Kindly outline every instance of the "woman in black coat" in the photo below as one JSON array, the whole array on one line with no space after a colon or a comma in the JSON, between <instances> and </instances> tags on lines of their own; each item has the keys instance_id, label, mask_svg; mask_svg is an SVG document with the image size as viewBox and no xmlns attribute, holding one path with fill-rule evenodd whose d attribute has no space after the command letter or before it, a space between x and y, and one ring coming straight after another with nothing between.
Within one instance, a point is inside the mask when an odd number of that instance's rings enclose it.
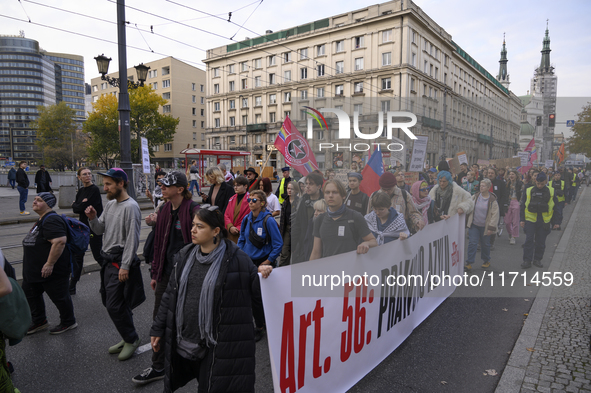
<instances>
[{"instance_id":1,"label":"woman in black coat","mask_svg":"<svg viewBox=\"0 0 591 393\"><path fill-rule=\"evenodd\" d=\"M224 214L230 198L235 194L234 190L225 180L224 176L218 167L214 167L207 170L206 175L207 180L211 184L208 195L201 193L200 194L204 203L218 206L222 213L222 215Z\"/></svg>"},{"instance_id":2,"label":"woman in black coat","mask_svg":"<svg viewBox=\"0 0 591 393\"><path fill-rule=\"evenodd\" d=\"M155 320L150 331L152 348L155 352L165 350L165 371L164 392L172 392L196 378L199 383L198 392L254 392L255 376L255 338L252 320L253 313L256 321L263 318L259 279L256 268L250 258L232 242L226 239L223 216L217 207L204 205L195 215L192 231L192 244L185 246L175 257L175 266ZM269 265L261 265L257 271L267 278L273 268ZM164 348L160 345L163 337L165 343Z\"/></svg>"}]
</instances>

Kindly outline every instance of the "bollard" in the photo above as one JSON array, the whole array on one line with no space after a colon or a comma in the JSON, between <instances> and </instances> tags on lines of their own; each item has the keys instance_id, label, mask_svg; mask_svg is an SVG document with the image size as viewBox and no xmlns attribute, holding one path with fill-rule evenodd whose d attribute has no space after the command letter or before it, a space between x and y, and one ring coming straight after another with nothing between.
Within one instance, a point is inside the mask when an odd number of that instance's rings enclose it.
<instances>
[{"instance_id":1,"label":"bollard","mask_svg":"<svg viewBox=\"0 0 591 393\"><path fill-rule=\"evenodd\" d=\"M76 197L76 186L60 186L59 188L58 203L58 207L62 209L66 209L71 208L72 204Z\"/></svg>"}]
</instances>

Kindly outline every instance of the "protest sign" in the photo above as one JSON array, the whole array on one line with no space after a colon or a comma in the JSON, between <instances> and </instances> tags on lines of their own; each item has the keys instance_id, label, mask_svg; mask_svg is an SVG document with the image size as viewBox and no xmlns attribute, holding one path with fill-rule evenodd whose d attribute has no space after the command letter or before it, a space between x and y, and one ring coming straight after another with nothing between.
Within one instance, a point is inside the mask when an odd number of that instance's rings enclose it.
<instances>
[{"instance_id":1,"label":"protest sign","mask_svg":"<svg viewBox=\"0 0 591 393\"><path fill-rule=\"evenodd\" d=\"M427 147L428 137L426 136L417 136L417 139L414 141L410 164L409 171L414 172L421 172L424 168L423 164L425 159Z\"/></svg>"}]
</instances>

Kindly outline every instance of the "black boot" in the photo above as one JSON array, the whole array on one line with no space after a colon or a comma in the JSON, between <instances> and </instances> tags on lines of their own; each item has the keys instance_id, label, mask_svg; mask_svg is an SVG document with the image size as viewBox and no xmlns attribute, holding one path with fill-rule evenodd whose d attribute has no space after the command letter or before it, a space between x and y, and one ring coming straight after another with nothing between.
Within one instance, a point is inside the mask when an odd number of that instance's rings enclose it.
<instances>
[{"instance_id":1,"label":"black boot","mask_svg":"<svg viewBox=\"0 0 591 393\"><path fill-rule=\"evenodd\" d=\"M521 268L524 269L526 269L531 268L532 264L531 265L531 261L525 261L521 264Z\"/></svg>"}]
</instances>

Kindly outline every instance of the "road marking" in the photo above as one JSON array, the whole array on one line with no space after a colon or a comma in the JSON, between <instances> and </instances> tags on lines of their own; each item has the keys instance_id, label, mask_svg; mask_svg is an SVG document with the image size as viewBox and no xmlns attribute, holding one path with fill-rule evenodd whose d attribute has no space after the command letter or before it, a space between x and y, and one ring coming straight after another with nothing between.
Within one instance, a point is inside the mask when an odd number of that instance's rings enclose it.
<instances>
[{"instance_id":1,"label":"road marking","mask_svg":"<svg viewBox=\"0 0 591 393\"><path fill-rule=\"evenodd\" d=\"M147 343L149 344L146 344L137 348L135 352L136 355L139 355L150 350L151 350L151 343Z\"/></svg>"}]
</instances>

